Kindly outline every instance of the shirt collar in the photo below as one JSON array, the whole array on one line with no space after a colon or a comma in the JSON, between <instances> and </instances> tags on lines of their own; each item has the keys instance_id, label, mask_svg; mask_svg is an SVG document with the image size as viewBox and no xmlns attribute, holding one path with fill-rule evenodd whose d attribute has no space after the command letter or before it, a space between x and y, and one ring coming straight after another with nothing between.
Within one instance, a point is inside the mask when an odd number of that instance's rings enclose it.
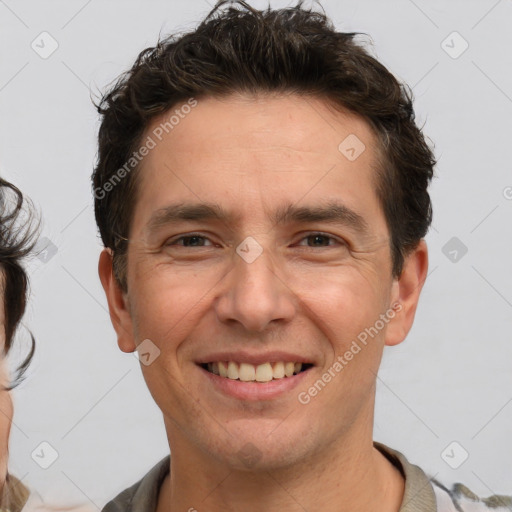
<instances>
[{"instance_id":1,"label":"shirt collar","mask_svg":"<svg viewBox=\"0 0 512 512\"><path fill-rule=\"evenodd\" d=\"M404 455L378 442L374 442L374 446L401 472L405 479L405 486L403 500L398 512L436 512L437 510L435 494L430 480L421 468L408 462ZM134 512L156 511L159 490L170 469L170 456L167 456L154 466L138 485L130 503L130 510Z\"/></svg>"},{"instance_id":2,"label":"shirt collar","mask_svg":"<svg viewBox=\"0 0 512 512\"><path fill-rule=\"evenodd\" d=\"M421 468L408 462L404 455L397 451L390 448L383 444L378 442L374 442L374 446L394 465L400 470L405 479L405 488L402 503L398 512L437 512L436 500L431 481Z\"/></svg>"}]
</instances>

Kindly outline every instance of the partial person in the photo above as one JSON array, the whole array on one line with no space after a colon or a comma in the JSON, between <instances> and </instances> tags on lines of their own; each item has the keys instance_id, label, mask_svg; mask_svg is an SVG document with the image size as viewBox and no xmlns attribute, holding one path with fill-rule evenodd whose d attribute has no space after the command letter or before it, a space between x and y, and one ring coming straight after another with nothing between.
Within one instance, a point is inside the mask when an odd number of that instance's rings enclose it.
<instances>
[{"instance_id":1,"label":"partial person","mask_svg":"<svg viewBox=\"0 0 512 512\"><path fill-rule=\"evenodd\" d=\"M28 278L22 262L32 251L36 239L34 227L31 221L33 218L31 205L16 186L0 177L0 342L1 348L0 373L0 511L19 512L27 502L29 491L25 485L13 475L8 472L8 454L9 436L13 414L12 389L21 382L34 354L35 346L34 339L31 334L26 333L30 340L30 346L27 356L17 369L14 375L10 375L7 362L7 357L13 346L26 307L28 291Z\"/></svg>"},{"instance_id":2,"label":"partial person","mask_svg":"<svg viewBox=\"0 0 512 512\"><path fill-rule=\"evenodd\" d=\"M8 470L9 450L9 438L14 410L11 391L22 382L35 352L35 339L29 330L20 333L21 321L24 315L28 299L29 279L25 266L27 258L37 253L35 247L39 230L39 220L32 203L15 185L0 177L0 343L1 347L0 370L0 512L92 512L91 505L56 507L42 502L39 493L34 492ZM13 351L13 346L25 342L29 343L26 356L13 372L9 371L8 356Z\"/></svg>"}]
</instances>

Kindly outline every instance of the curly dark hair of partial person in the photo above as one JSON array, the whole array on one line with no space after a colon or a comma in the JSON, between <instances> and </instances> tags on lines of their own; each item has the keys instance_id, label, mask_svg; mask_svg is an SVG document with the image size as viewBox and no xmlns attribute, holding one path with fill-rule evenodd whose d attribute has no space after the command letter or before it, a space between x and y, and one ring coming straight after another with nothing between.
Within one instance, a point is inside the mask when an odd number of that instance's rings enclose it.
<instances>
[{"instance_id":1,"label":"curly dark hair of partial person","mask_svg":"<svg viewBox=\"0 0 512 512\"><path fill-rule=\"evenodd\" d=\"M181 35L172 35L141 52L130 70L123 74L103 97L97 106L102 118L98 136L98 158L93 174L96 219L104 246L112 250L114 273L121 288L126 291L126 261L127 241L137 194L137 179L140 163L127 169L126 164L140 145L150 122L158 115L169 111L180 103L207 97L224 97L233 93L266 94L296 94L323 99L341 111L354 113L364 119L374 131L378 143L375 188L389 228L393 276L398 278L401 274L405 257L426 234L432 220L432 207L428 189L436 162L432 151L416 123L411 89L400 82L368 52L358 33L339 33L324 13L305 8L302 1L290 8L258 11L243 1L221 0L195 30Z\"/></svg>"},{"instance_id":2,"label":"curly dark hair of partial person","mask_svg":"<svg viewBox=\"0 0 512 512\"><path fill-rule=\"evenodd\" d=\"M28 289L28 277L23 265L23 259L29 255L34 247L36 239L36 231L34 224L34 216L32 204L26 200L20 190L10 182L0 178L0 267L1 271L0 284L0 291L3 295L4 303L4 317L5 341L3 358L11 351L15 335L26 308ZM7 389L11 389L20 383L33 357L35 350L35 338L30 334L31 347L28 354L18 367L13 380Z\"/></svg>"}]
</instances>

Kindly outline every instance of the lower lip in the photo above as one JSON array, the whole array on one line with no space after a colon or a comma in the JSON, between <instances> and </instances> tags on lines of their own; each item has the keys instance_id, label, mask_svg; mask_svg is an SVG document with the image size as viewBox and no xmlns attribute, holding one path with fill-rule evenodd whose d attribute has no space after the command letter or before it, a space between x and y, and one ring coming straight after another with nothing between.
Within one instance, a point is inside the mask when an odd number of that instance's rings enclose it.
<instances>
[{"instance_id":1,"label":"lower lip","mask_svg":"<svg viewBox=\"0 0 512 512\"><path fill-rule=\"evenodd\" d=\"M198 365L199 370L201 370L214 386L218 390L225 394L238 399L250 401L269 400L280 396L287 392L289 392L299 385L307 376L312 367L290 377L285 377L267 382L247 382L221 377L206 370Z\"/></svg>"}]
</instances>

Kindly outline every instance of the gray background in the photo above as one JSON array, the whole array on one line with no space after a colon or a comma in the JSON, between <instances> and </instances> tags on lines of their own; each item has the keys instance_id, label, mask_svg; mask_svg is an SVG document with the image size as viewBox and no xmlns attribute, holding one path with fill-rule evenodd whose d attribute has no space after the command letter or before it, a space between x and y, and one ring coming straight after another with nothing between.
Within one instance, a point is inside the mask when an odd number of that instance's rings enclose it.
<instances>
[{"instance_id":1,"label":"gray background","mask_svg":"<svg viewBox=\"0 0 512 512\"><path fill-rule=\"evenodd\" d=\"M0 0L0 173L20 186L44 213L43 235L52 242L46 258L31 261L32 295L25 323L36 335L39 350L26 382L15 392L15 415L10 446L12 471L40 493L44 500L59 502L91 502L99 507L156 463L168 451L162 419L145 386L136 357L119 352L96 270L100 245L94 223L89 179L96 153L95 142L98 120L90 98L128 67L142 48L155 44L159 33L190 29L208 12L214 1ZM430 274L423 293L414 327L403 345L386 349L378 381L375 438L402 451L409 459L446 484L462 481L478 494L512 493L512 268L512 165L510 160L512 105L512 1L326 0L322 3L339 30L366 32L372 36L375 55L401 79L413 86L418 120L434 143L439 162L433 187L434 226L427 238L430 250ZM44 30L60 45L53 54L44 60L30 45L39 44ZM39 444L47 441L59 454L49 469L42 469L31 456L35 449L40 462L51 462L51 450ZM470 457L456 469L461 460L465 449ZM454 440L457 444L441 455Z\"/></svg>"}]
</instances>

